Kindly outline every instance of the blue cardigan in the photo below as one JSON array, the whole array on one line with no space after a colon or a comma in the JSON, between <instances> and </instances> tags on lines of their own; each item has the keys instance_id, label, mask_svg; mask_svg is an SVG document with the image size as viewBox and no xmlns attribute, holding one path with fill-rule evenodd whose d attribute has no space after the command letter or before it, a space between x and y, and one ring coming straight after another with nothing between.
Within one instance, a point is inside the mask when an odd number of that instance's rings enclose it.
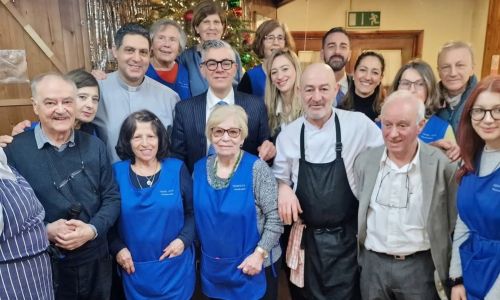
<instances>
[{"instance_id":1,"label":"blue cardigan","mask_svg":"<svg viewBox=\"0 0 500 300\"><path fill-rule=\"evenodd\" d=\"M182 64L178 64L178 71L176 79L174 83L169 83L162 79L151 64L150 64L146 73L146 77L147 76L174 90L179 96L181 100L185 100L191 98L191 94L189 84L189 78L188 71Z\"/></svg>"}]
</instances>

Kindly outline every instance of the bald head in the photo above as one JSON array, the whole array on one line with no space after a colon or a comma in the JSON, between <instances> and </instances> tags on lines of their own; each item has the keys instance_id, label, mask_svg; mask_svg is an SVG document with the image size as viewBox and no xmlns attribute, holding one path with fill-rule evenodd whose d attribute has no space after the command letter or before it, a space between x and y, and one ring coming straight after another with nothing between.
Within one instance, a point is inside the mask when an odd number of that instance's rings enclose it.
<instances>
[{"instance_id":1,"label":"bald head","mask_svg":"<svg viewBox=\"0 0 500 300\"><path fill-rule=\"evenodd\" d=\"M337 93L337 86L333 70L327 64L321 63L315 63L308 66L302 74L300 87L300 91L303 103L303 107L306 114L306 118L312 123L320 128L328 119L332 113L332 105Z\"/></svg>"}]
</instances>

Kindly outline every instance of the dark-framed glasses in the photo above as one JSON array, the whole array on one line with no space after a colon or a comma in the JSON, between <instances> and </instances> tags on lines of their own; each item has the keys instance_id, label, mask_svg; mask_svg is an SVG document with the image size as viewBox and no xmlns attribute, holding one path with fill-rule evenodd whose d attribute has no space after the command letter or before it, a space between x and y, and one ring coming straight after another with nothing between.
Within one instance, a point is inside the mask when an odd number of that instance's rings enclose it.
<instances>
[{"instance_id":1,"label":"dark-framed glasses","mask_svg":"<svg viewBox=\"0 0 500 300\"><path fill-rule=\"evenodd\" d=\"M241 129L239 128L233 128L225 129L218 127L214 127L211 129L213 137L222 137L227 131L228 136L232 138L236 138L240 136L241 132Z\"/></svg>"},{"instance_id":2,"label":"dark-framed glasses","mask_svg":"<svg viewBox=\"0 0 500 300\"><path fill-rule=\"evenodd\" d=\"M409 166L405 174L405 178L404 183L400 180L395 177L396 173L391 170L387 171L382 177L380 181L375 200L379 205L384 206L391 208L403 209L408 207L408 204L410 200L411 193L410 189L409 172ZM386 181L384 185L385 179Z\"/></svg>"},{"instance_id":3,"label":"dark-framed glasses","mask_svg":"<svg viewBox=\"0 0 500 300\"><path fill-rule=\"evenodd\" d=\"M470 111L470 116L472 120L477 121L482 121L485 117L488 111L492 119L496 120L500 120L500 106L491 109L477 108L479 107L473 108Z\"/></svg>"},{"instance_id":4,"label":"dark-framed glasses","mask_svg":"<svg viewBox=\"0 0 500 300\"><path fill-rule=\"evenodd\" d=\"M202 63L203 66L204 64L206 68L211 71L215 71L217 68L219 64L223 70L230 70L235 62L235 61L229 59L225 59L220 61L216 61L216 60L211 59Z\"/></svg>"}]
</instances>

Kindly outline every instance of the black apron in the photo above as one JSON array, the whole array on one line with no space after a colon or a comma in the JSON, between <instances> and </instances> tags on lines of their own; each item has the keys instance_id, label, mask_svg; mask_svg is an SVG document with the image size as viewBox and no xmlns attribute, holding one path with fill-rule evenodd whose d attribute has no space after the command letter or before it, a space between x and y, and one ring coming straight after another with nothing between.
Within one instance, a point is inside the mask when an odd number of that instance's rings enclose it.
<instances>
[{"instance_id":1,"label":"black apron","mask_svg":"<svg viewBox=\"0 0 500 300\"><path fill-rule=\"evenodd\" d=\"M316 164L305 161L304 130L304 125L302 125L300 137L300 147L301 157L299 163L298 179L296 193L303 211L301 217L307 226L304 232L303 241L305 249L305 281L304 296L308 299L339 299L346 300L359 298L359 280L356 250L357 216L358 202L350 188L342 155L342 148L340 126L338 116L334 114L336 134L336 158L333 162Z\"/></svg>"}]
</instances>

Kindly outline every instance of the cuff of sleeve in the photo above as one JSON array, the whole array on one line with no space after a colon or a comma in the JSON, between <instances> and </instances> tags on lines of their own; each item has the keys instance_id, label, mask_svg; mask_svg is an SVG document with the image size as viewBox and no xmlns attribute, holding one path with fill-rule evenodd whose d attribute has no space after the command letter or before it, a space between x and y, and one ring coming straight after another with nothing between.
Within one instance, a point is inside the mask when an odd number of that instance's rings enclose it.
<instances>
[{"instance_id":1,"label":"cuff of sleeve","mask_svg":"<svg viewBox=\"0 0 500 300\"><path fill-rule=\"evenodd\" d=\"M94 237L90 240L94 240L98 237L98 233L97 230L95 226L91 224L88 224L93 231L94 233Z\"/></svg>"}]
</instances>

